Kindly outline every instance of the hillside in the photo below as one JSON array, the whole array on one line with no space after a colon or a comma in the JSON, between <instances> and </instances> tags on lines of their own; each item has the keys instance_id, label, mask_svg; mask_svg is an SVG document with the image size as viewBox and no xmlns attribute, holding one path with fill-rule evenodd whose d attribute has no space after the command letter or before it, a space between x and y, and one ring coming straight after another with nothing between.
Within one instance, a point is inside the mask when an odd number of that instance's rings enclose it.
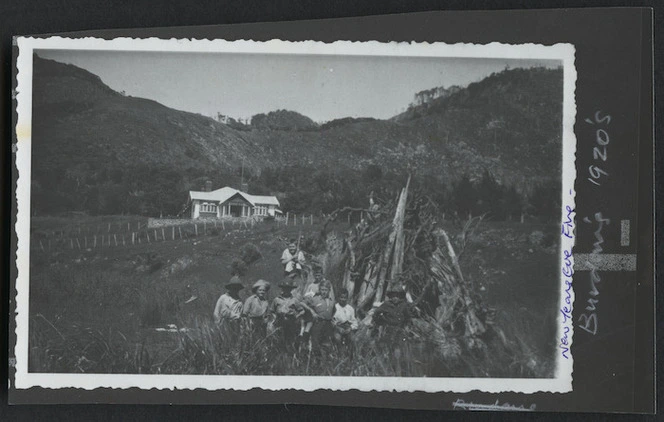
<instances>
[{"instance_id":1,"label":"hillside","mask_svg":"<svg viewBox=\"0 0 664 422\"><path fill-rule=\"evenodd\" d=\"M436 88L416 94L414 104L404 113L389 120L346 118L320 125L303 115L285 109L255 116L249 125L231 125L197 114L171 109L151 100L126 96L109 88L95 75L82 69L35 56L33 98L33 193L35 213L50 213L74 209L95 213L125 212L147 214L178 212L189 189L198 189L205 179L211 179L217 184L235 184L242 164L250 177L257 177L265 169L282 169L295 165L318 171L361 173L371 166L378 166L386 173L414 173L446 184L465 175L477 180L486 170L502 182L525 187L557 177L557 171L542 173L541 168L556 169L560 164L562 84L562 71L545 69L507 70L464 88Z\"/></svg>"},{"instance_id":2,"label":"hillside","mask_svg":"<svg viewBox=\"0 0 664 422\"><path fill-rule=\"evenodd\" d=\"M280 130L314 130L318 128L318 125L311 119L296 112L287 110L278 110L263 114L258 114L253 116L251 120L251 127L257 129Z\"/></svg>"}]
</instances>

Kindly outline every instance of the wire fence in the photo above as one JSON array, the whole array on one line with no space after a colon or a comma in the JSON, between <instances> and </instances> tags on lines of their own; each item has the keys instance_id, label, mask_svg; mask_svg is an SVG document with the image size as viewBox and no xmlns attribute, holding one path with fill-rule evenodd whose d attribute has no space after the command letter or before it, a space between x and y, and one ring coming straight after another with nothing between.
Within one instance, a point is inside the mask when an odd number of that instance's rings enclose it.
<instances>
[{"instance_id":1,"label":"wire fence","mask_svg":"<svg viewBox=\"0 0 664 422\"><path fill-rule=\"evenodd\" d=\"M44 251L81 250L96 250L187 239L210 235L218 235L222 232L239 228L250 229L258 225L273 224L280 226L311 226L321 219L311 214L305 215L287 214L268 219L250 217L246 218L232 218L193 220L183 220L179 224L159 225L157 219L150 224L150 222L109 223L106 230L100 230L101 225L91 229L92 226L84 227L70 227L59 230L33 232L31 238L31 249Z\"/></svg>"}]
</instances>

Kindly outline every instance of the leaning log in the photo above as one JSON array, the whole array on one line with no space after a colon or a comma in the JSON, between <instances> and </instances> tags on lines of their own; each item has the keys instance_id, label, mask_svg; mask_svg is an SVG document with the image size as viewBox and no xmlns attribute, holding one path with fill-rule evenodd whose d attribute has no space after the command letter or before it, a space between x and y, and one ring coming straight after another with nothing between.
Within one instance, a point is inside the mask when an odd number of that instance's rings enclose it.
<instances>
[{"instance_id":1,"label":"leaning log","mask_svg":"<svg viewBox=\"0 0 664 422\"><path fill-rule=\"evenodd\" d=\"M471 296L471 290L465 280L461 271L456 254L447 234L444 230L440 229L434 232L437 242L437 248L431 256L431 273L436 277L441 295L441 308L438 314L437 319L441 325L447 325L458 311L463 314L464 328L464 336L471 337L483 334L487 329L478 315L479 308Z\"/></svg>"},{"instance_id":2,"label":"leaning log","mask_svg":"<svg viewBox=\"0 0 664 422\"><path fill-rule=\"evenodd\" d=\"M392 229L382 256L382 265L379 272L378 281L374 302L374 306L379 306L383 299L387 281L387 271L390 267L390 283L393 284L399 281L403 264L403 246L404 242L403 225L405 217L408 189L410 181L409 177L406 187L402 190L398 200L394 218L392 225ZM397 238L400 238L400 250L396 254Z\"/></svg>"},{"instance_id":3,"label":"leaning log","mask_svg":"<svg viewBox=\"0 0 664 422\"><path fill-rule=\"evenodd\" d=\"M369 304L375 295L378 282L378 277L382 264L382 255L379 259L378 263L372 262L368 264L365 272L363 281L358 292L356 302L356 309L361 309Z\"/></svg>"},{"instance_id":4,"label":"leaning log","mask_svg":"<svg viewBox=\"0 0 664 422\"><path fill-rule=\"evenodd\" d=\"M355 283L352 276L353 271L355 267L356 261L355 252L353 247L353 243L350 239L346 239L346 243L348 250L349 257L346 262L342 284L345 289L349 292L349 295L353 295L355 288Z\"/></svg>"},{"instance_id":5,"label":"leaning log","mask_svg":"<svg viewBox=\"0 0 664 422\"><path fill-rule=\"evenodd\" d=\"M395 214L393 225L393 228L395 235L393 259L390 274L391 287L404 289L401 277L403 269L405 238L403 227L405 218L408 193L410 181L410 176L406 185L401 194Z\"/></svg>"}]
</instances>

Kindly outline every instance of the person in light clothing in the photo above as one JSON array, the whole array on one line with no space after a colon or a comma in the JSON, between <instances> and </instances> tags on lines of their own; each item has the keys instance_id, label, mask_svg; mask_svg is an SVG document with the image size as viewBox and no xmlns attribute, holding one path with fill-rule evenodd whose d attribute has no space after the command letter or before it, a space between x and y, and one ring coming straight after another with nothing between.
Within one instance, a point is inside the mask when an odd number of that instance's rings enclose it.
<instances>
[{"instance_id":1,"label":"person in light clothing","mask_svg":"<svg viewBox=\"0 0 664 422\"><path fill-rule=\"evenodd\" d=\"M264 280L260 279L252 287L252 291L254 294L247 298L243 306L242 315L246 317L250 328L260 335L265 335L266 331L269 301L268 303L267 294L270 287L270 283Z\"/></svg>"},{"instance_id":2,"label":"person in light clothing","mask_svg":"<svg viewBox=\"0 0 664 422\"><path fill-rule=\"evenodd\" d=\"M269 303L267 299L267 293L270 288L270 283L261 279L256 282L252 287L252 292L255 293L246 299L243 307L242 314L243 315L252 319L257 318L264 318L267 312Z\"/></svg>"},{"instance_id":3,"label":"person in light clothing","mask_svg":"<svg viewBox=\"0 0 664 422\"><path fill-rule=\"evenodd\" d=\"M322 282L319 288L319 293L312 297L308 297L300 303L304 309L310 313L314 321L311 330L311 341L312 349L318 350L322 344L327 343L333 334L333 329L332 320L334 313L334 301L329 297L331 286L328 282Z\"/></svg>"},{"instance_id":4,"label":"person in light clothing","mask_svg":"<svg viewBox=\"0 0 664 422\"><path fill-rule=\"evenodd\" d=\"M323 269L319 266L314 266L313 270L314 278L313 282L305 287L303 297L312 297L318 294L319 288L322 282L329 283L329 282L325 277L323 273ZM330 298L335 299L333 288L330 292Z\"/></svg>"},{"instance_id":5,"label":"person in light clothing","mask_svg":"<svg viewBox=\"0 0 664 422\"><path fill-rule=\"evenodd\" d=\"M337 343L342 344L349 344L351 333L358 329L358 322L355 316L355 310L348 302L349 295L347 289L341 289L338 299L338 303L335 304L335 310L332 321L334 326L334 338Z\"/></svg>"},{"instance_id":6,"label":"person in light clothing","mask_svg":"<svg viewBox=\"0 0 664 422\"><path fill-rule=\"evenodd\" d=\"M300 274L302 270L302 266L305 262L305 258L303 252L299 250L295 242L291 241L289 244L288 248L285 249L282 254L281 261L284 266L284 274L292 277Z\"/></svg>"},{"instance_id":7,"label":"person in light clothing","mask_svg":"<svg viewBox=\"0 0 664 422\"><path fill-rule=\"evenodd\" d=\"M242 314L242 308L243 306L238 293L243 289L243 284L238 276L233 276L230 281L226 285L227 292L221 295L216 303L216 304L213 314L215 323L219 324L224 320L228 320L235 321L239 320Z\"/></svg>"}]
</instances>

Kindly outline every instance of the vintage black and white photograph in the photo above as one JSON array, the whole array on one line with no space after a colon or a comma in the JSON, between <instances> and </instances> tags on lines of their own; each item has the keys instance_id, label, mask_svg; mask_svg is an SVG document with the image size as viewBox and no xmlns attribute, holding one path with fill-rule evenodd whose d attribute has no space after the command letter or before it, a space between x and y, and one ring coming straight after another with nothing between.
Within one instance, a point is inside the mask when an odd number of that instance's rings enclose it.
<instances>
[{"instance_id":1,"label":"vintage black and white photograph","mask_svg":"<svg viewBox=\"0 0 664 422\"><path fill-rule=\"evenodd\" d=\"M19 38L17 153L18 179L17 387L268 388L454 391L570 391L572 375L571 274L572 229L564 225L574 207L574 48L570 45L477 45L221 41L180 40Z\"/></svg>"}]
</instances>

